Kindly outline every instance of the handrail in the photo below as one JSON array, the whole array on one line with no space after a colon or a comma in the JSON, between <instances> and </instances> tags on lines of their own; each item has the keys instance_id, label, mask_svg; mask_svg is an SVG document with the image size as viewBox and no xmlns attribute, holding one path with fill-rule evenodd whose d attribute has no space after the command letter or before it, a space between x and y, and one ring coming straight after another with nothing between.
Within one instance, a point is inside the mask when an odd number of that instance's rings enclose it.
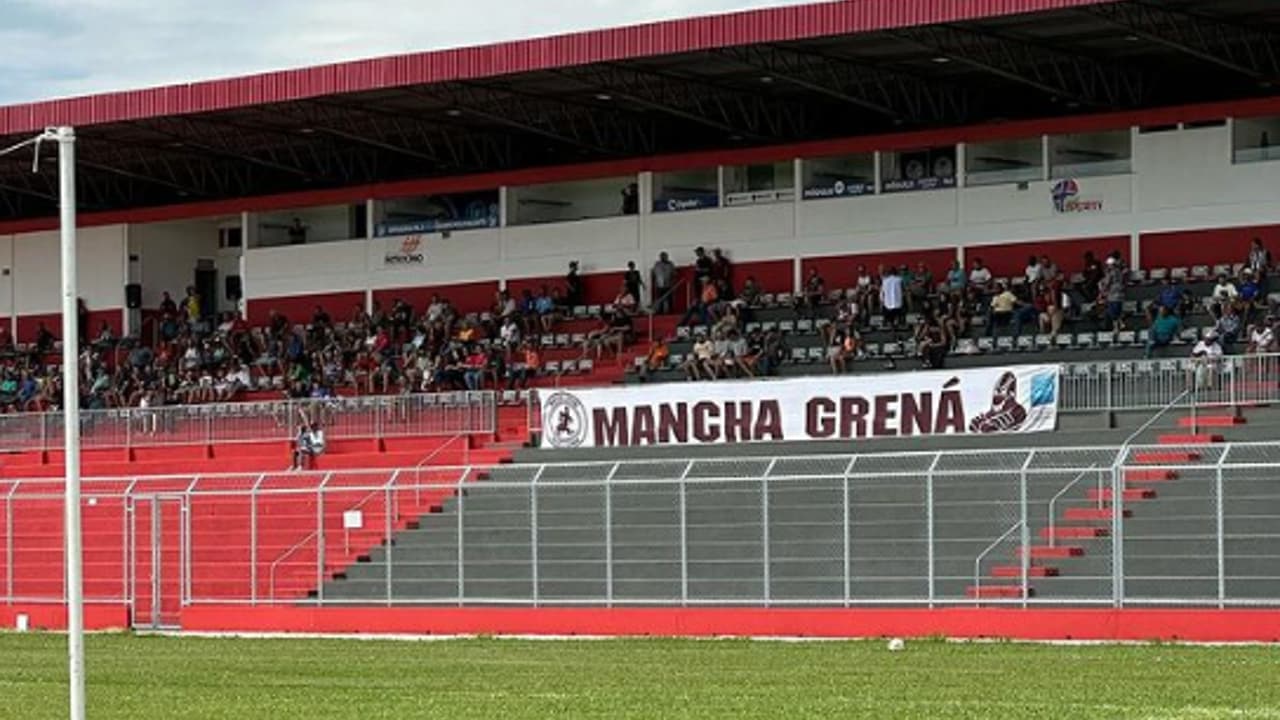
<instances>
[{"instance_id":1,"label":"handrail","mask_svg":"<svg viewBox=\"0 0 1280 720\"><path fill-rule=\"evenodd\" d=\"M664 301L672 297L679 288L690 285L688 278L678 278L677 281L660 296L656 299L652 300L647 310L648 320L648 333L650 345L654 342L654 318L656 314L655 308Z\"/></svg>"},{"instance_id":2,"label":"handrail","mask_svg":"<svg viewBox=\"0 0 1280 720\"><path fill-rule=\"evenodd\" d=\"M1023 525L1023 520L1018 520L1007 531L994 541L976 557L974 564L974 588L976 599L981 600L980 594L981 584L981 563L984 558L1005 541L1016 531L1020 530ZM1022 591L1025 593L1025 586ZM1024 552L1028 551L1024 548Z\"/></svg>"},{"instance_id":3,"label":"handrail","mask_svg":"<svg viewBox=\"0 0 1280 720\"><path fill-rule=\"evenodd\" d=\"M1130 446L1141 434L1145 432L1180 402L1185 397L1191 393L1190 388L1181 393L1162 408L1135 431L1127 437L1118 449L1117 456L1117 464L1121 463Z\"/></svg>"},{"instance_id":4,"label":"handrail","mask_svg":"<svg viewBox=\"0 0 1280 720\"><path fill-rule=\"evenodd\" d=\"M415 483L420 484L421 480L421 472L422 468L433 460L454 442L462 438L469 438L470 433L458 433L432 451L416 464L414 469L415 475ZM463 461L461 465L466 466L470 466L470 441L464 443Z\"/></svg>"},{"instance_id":5,"label":"handrail","mask_svg":"<svg viewBox=\"0 0 1280 720\"><path fill-rule=\"evenodd\" d=\"M1090 473L1099 470L1096 463L1082 471L1072 480L1068 483L1051 498L1048 505L1048 530L1049 536L1048 543L1050 547L1056 546L1056 538L1055 534L1056 526L1056 518L1055 507L1058 500L1069 490Z\"/></svg>"},{"instance_id":6,"label":"handrail","mask_svg":"<svg viewBox=\"0 0 1280 720\"><path fill-rule=\"evenodd\" d=\"M272 562L269 572L269 598L274 601L276 599L275 592L276 567L288 557L311 541L319 536L319 530L315 530L309 534L297 543L285 551Z\"/></svg>"}]
</instances>

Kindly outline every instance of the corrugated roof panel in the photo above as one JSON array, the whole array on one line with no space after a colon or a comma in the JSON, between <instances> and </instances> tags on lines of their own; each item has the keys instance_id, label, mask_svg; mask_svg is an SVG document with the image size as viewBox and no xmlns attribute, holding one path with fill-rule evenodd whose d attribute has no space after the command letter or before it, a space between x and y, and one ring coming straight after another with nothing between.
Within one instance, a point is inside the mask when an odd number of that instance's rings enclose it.
<instances>
[{"instance_id":1,"label":"corrugated roof panel","mask_svg":"<svg viewBox=\"0 0 1280 720\"><path fill-rule=\"evenodd\" d=\"M770 8L717 16L684 19L483 46L413 54L189 84L0 107L0 134L34 131L53 124L87 125L215 110L390 87L477 78L622 59L682 53L716 47L793 40L1035 12L1120 1L1116 0L844 0L837 2Z\"/></svg>"}]
</instances>

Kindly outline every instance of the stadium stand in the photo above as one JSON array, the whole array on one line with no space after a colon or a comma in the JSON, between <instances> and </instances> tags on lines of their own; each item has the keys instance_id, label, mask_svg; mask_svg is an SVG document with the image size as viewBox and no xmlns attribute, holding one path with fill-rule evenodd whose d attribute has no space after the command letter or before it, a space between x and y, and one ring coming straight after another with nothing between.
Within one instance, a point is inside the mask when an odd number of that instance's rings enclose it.
<instances>
[{"instance_id":1,"label":"stadium stand","mask_svg":"<svg viewBox=\"0 0 1280 720\"><path fill-rule=\"evenodd\" d=\"M441 631L445 607L475 615L472 631L598 631L571 613L584 609L1109 609L1087 636L1131 607L1219 608L1280 603L1280 498L1271 481L1280 458L1280 356L1276 355L1277 170L1280 105L1254 52L1211 63L1219 49L1187 46L1191 38L1257 39L1237 26L1270 27L1260 0L1213 4L1019 0L965 4L840 2L636 28L2 110L0 133L14 142L54 121L83 126L81 363L86 591L101 626L224 629ZM950 388L974 372L1048 367L1057 424L1014 436L1025 417L994 408L952 434L825 441L559 448L544 442L543 407L581 394L676 393L693 400L798 382L912 384L916 368L948 371ZM0 451L0 614L47 612L63 603L61 358L54 298L49 168L0 169L0 256L12 259L0 279ZM604 624L606 632L646 632L653 614ZM1001 634L995 611L958 634ZM1002 378L982 398L1013 396Z\"/></svg>"}]
</instances>

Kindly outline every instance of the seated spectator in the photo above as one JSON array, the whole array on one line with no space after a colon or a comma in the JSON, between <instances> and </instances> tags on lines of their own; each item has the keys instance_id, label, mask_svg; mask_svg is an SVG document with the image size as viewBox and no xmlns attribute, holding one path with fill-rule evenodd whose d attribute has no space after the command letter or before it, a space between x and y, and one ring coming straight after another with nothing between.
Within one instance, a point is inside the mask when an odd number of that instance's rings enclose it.
<instances>
[{"instance_id":1,"label":"seated spectator","mask_svg":"<svg viewBox=\"0 0 1280 720\"><path fill-rule=\"evenodd\" d=\"M1170 313L1178 317L1185 317L1191 308L1191 295L1185 288L1180 280L1175 280L1170 277L1166 276L1162 281L1159 293L1148 308L1149 321L1154 322L1158 316L1161 308L1167 309Z\"/></svg>"},{"instance_id":2,"label":"seated spectator","mask_svg":"<svg viewBox=\"0 0 1280 720\"><path fill-rule=\"evenodd\" d=\"M1224 306L1234 304L1239 297L1239 292L1235 284L1230 280L1226 274L1219 274L1209 300L1210 311L1219 316Z\"/></svg>"},{"instance_id":3,"label":"seated spectator","mask_svg":"<svg viewBox=\"0 0 1280 720\"><path fill-rule=\"evenodd\" d=\"M744 282L743 288L734 301L735 305L739 308L744 310L757 307L759 303L762 291L758 282L754 276L748 276Z\"/></svg>"},{"instance_id":4,"label":"seated spectator","mask_svg":"<svg viewBox=\"0 0 1280 720\"><path fill-rule=\"evenodd\" d=\"M862 307L868 315L875 313L879 307L879 297L880 289L878 277L869 272L865 265L859 264L856 270L855 285L854 289Z\"/></svg>"},{"instance_id":5,"label":"seated spectator","mask_svg":"<svg viewBox=\"0 0 1280 720\"><path fill-rule=\"evenodd\" d=\"M1069 294L1057 286L1056 282L1046 282L1039 283L1034 304L1035 308L1038 313L1040 332L1050 335L1055 341L1062 329L1071 301Z\"/></svg>"},{"instance_id":6,"label":"seated spectator","mask_svg":"<svg viewBox=\"0 0 1280 720\"><path fill-rule=\"evenodd\" d=\"M1221 313L1214 326L1215 335L1221 343L1222 347L1229 349L1239 340L1243 327L1243 323L1233 304L1222 305Z\"/></svg>"},{"instance_id":7,"label":"seated spectator","mask_svg":"<svg viewBox=\"0 0 1280 720\"><path fill-rule=\"evenodd\" d=\"M42 355L47 354L53 351L56 339L52 333L46 326L44 322L39 322L34 345L35 350L37 354Z\"/></svg>"},{"instance_id":8,"label":"seated spectator","mask_svg":"<svg viewBox=\"0 0 1280 720\"><path fill-rule=\"evenodd\" d=\"M1024 276L1028 287L1034 286L1043 279L1042 268L1039 258L1033 255L1028 259L1028 263L1024 271Z\"/></svg>"},{"instance_id":9,"label":"seated spectator","mask_svg":"<svg viewBox=\"0 0 1280 720\"><path fill-rule=\"evenodd\" d=\"M670 346L666 338L658 338L650 348L640 368L640 377L642 381L647 381L652 374L665 369L667 361L670 356Z\"/></svg>"},{"instance_id":10,"label":"seated spectator","mask_svg":"<svg viewBox=\"0 0 1280 720\"><path fill-rule=\"evenodd\" d=\"M921 312L927 300L935 291L935 285L932 273L923 262L918 262L914 272L910 274L907 283L909 306L914 312Z\"/></svg>"},{"instance_id":11,"label":"seated spectator","mask_svg":"<svg viewBox=\"0 0 1280 720\"><path fill-rule=\"evenodd\" d=\"M767 334L758 330L751 334L749 341L749 352L754 358L754 367L757 377L768 377L776 375L778 367L785 361L788 350L784 337L777 330L771 330Z\"/></svg>"},{"instance_id":12,"label":"seated spectator","mask_svg":"<svg viewBox=\"0 0 1280 720\"><path fill-rule=\"evenodd\" d=\"M510 348L514 348L520 344L522 335L518 318L509 315L504 321L499 333L499 339L503 347Z\"/></svg>"},{"instance_id":13,"label":"seated spectator","mask_svg":"<svg viewBox=\"0 0 1280 720\"><path fill-rule=\"evenodd\" d=\"M478 391L483 389L485 373L489 363L489 357L480 345L474 344L468 349L464 365L463 377L466 389L470 391Z\"/></svg>"},{"instance_id":14,"label":"seated spectator","mask_svg":"<svg viewBox=\"0 0 1280 720\"><path fill-rule=\"evenodd\" d=\"M1180 335L1182 331L1181 319L1166 306L1161 304L1156 318L1149 330L1145 356L1150 359L1155 348L1168 346L1174 342Z\"/></svg>"},{"instance_id":15,"label":"seated spectator","mask_svg":"<svg viewBox=\"0 0 1280 720\"><path fill-rule=\"evenodd\" d=\"M699 334L696 339L688 356L681 367L685 374L687 380L694 381L706 379L714 379L714 345L711 339L705 334Z\"/></svg>"},{"instance_id":16,"label":"seated spectator","mask_svg":"<svg viewBox=\"0 0 1280 720\"><path fill-rule=\"evenodd\" d=\"M1041 255L1039 259L1040 273L1040 278L1046 282L1055 282L1062 279L1062 275L1061 271L1055 263L1054 264L1048 255Z\"/></svg>"},{"instance_id":17,"label":"seated spectator","mask_svg":"<svg viewBox=\"0 0 1280 720\"><path fill-rule=\"evenodd\" d=\"M324 452L326 445L323 427L318 423L311 423L303 413L303 421L299 428L296 439L291 470L303 470L314 466L315 459Z\"/></svg>"},{"instance_id":18,"label":"seated spectator","mask_svg":"<svg viewBox=\"0 0 1280 720\"><path fill-rule=\"evenodd\" d=\"M620 357L626 345L633 340L633 324L632 317L623 310L616 308L612 311L603 313L599 318L600 324L596 329L589 332L584 343L583 351L584 355L593 350L597 361L601 360L605 349L611 349L615 355Z\"/></svg>"},{"instance_id":19,"label":"seated spectator","mask_svg":"<svg viewBox=\"0 0 1280 720\"><path fill-rule=\"evenodd\" d=\"M1266 323L1254 324L1250 329L1250 338L1246 353L1251 354L1274 354L1277 349L1275 332L1272 326Z\"/></svg>"},{"instance_id":20,"label":"seated spectator","mask_svg":"<svg viewBox=\"0 0 1280 720\"><path fill-rule=\"evenodd\" d=\"M828 328L828 359L833 374L843 374L847 371L848 361L857 357L861 354L860 345L860 337L855 329L844 329L831 324Z\"/></svg>"},{"instance_id":21,"label":"seated spectator","mask_svg":"<svg viewBox=\"0 0 1280 720\"><path fill-rule=\"evenodd\" d=\"M946 358L950 351L953 341L946 328L937 318L931 317L925 321L924 331L918 341L917 349L924 369L944 369Z\"/></svg>"},{"instance_id":22,"label":"seated spectator","mask_svg":"<svg viewBox=\"0 0 1280 720\"><path fill-rule=\"evenodd\" d=\"M990 292L993 278L992 273L983 263L982 258L974 258L972 265L972 269L969 274L968 286L971 299L980 304L984 302Z\"/></svg>"},{"instance_id":23,"label":"seated spectator","mask_svg":"<svg viewBox=\"0 0 1280 720\"><path fill-rule=\"evenodd\" d=\"M996 291L989 301L989 313L987 326L988 336L994 337L997 326L1011 324L1019 303L1017 296L1003 282L996 286Z\"/></svg>"},{"instance_id":24,"label":"seated spectator","mask_svg":"<svg viewBox=\"0 0 1280 720\"><path fill-rule=\"evenodd\" d=\"M616 309L629 314L633 314L637 311L638 303L637 296L633 294L625 281L624 281L614 299L612 304Z\"/></svg>"}]
</instances>

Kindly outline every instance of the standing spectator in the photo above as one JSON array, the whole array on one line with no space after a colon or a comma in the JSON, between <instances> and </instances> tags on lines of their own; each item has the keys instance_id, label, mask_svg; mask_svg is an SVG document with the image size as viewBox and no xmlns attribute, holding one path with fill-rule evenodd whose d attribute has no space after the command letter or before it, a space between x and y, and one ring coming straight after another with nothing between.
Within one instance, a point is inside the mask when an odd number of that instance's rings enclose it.
<instances>
[{"instance_id":1,"label":"standing spectator","mask_svg":"<svg viewBox=\"0 0 1280 720\"><path fill-rule=\"evenodd\" d=\"M910 308L915 312L923 311L927 299L935 290L933 277L931 272L923 262L918 262L915 271L911 276L909 287Z\"/></svg>"},{"instance_id":2,"label":"standing spectator","mask_svg":"<svg viewBox=\"0 0 1280 720\"><path fill-rule=\"evenodd\" d=\"M633 299L637 305L641 302L641 293L644 283L641 274L637 269L634 261L627 262L627 269L624 274L624 284L626 291Z\"/></svg>"},{"instance_id":3,"label":"standing spectator","mask_svg":"<svg viewBox=\"0 0 1280 720\"><path fill-rule=\"evenodd\" d=\"M579 306L583 304L584 291L583 283L579 271L579 264L576 260L569 263L569 270L566 277L565 302L567 306L571 308Z\"/></svg>"},{"instance_id":4,"label":"standing spectator","mask_svg":"<svg viewBox=\"0 0 1280 720\"><path fill-rule=\"evenodd\" d=\"M946 284L948 292L953 293L959 293L964 291L967 283L967 279L960 260L955 260L947 274L946 279Z\"/></svg>"},{"instance_id":5,"label":"standing spectator","mask_svg":"<svg viewBox=\"0 0 1280 720\"><path fill-rule=\"evenodd\" d=\"M1042 271L1042 267L1040 263L1039 258L1033 255L1029 257L1028 264L1024 270L1024 273L1028 287L1034 286L1043 278Z\"/></svg>"},{"instance_id":6,"label":"standing spectator","mask_svg":"<svg viewBox=\"0 0 1280 720\"><path fill-rule=\"evenodd\" d=\"M811 319L816 319L820 307L825 298L826 292L824 279L819 274L817 268L810 268L809 274L804 287L804 308L807 308Z\"/></svg>"},{"instance_id":7,"label":"standing spectator","mask_svg":"<svg viewBox=\"0 0 1280 720\"><path fill-rule=\"evenodd\" d=\"M693 265L693 271L696 284L700 286L713 278L713 262L711 258L707 256L705 249L702 247L695 248L695 259Z\"/></svg>"},{"instance_id":8,"label":"standing spectator","mask_svg":"<svg viewBox=\"0 0 1280 720\"><path fill-rule=\"evenodd\" d=\"M304 225L299 217L294 217L292 223L286 229L290 245L301 245L306 244L308 227ZM280 227L275 224L274 228Z\"/></svg>"},{"instance_id":9,"label":"standing spectator","mask_svg":"<svg viewBox=\"0 0 1280 720\"><path fill-rule=\"evenodd\" d=\"M186 295L182 304L182 309L185 320L194 333L203 316L201 308L201 300L194 286L188 286L186 289Z\"/></svg>"},{"instance_id":10,"label":"standing spectator","mask_svg":"<svg viewBox=\"0 0 1280 720\"><path fill-rule=\"evenodd\" d=\"M902 327L905 319L903 310L904 304L904 293L903 282L895 268L889 267L886 274L881 281L880 299L886 325L896 329Z\"/></svg>"},{"instance_id":11,"label":"standing spectator","mask_svg":"<svg viewBox=\"0 0 1280 720\"><path fill-rule=\"evenodd\" d=\"M653 296L654 312L658 314L670 314L672 307L672 300L670 296L675 282L676 268L669 258L668 253L664 251L659 253L658 259L654 264L651 270L651 277Z\"/></svg>"},{"instance_id":12,"label":"standing spectator","mask_svg":"<svg viewBox=\"0 0 1280 720\"><path fill-rule=\"evenodd\" d=\"M722 289L722 298L726 300L732 299L733 288L732 265L729 259L725 256L721 248L715 248L713 252L711 273L713 278Z\"/></svg>"},{"instance_id":13,"label":"standing spectator","mask_svg":"<svg viewBox=\"0 0 1280 720\"><path fill-rule=\"evenodd\" d=\"M639 198L638 195L638 183L631 183L622 188L621 193L622 198L621 207L621 211L623 215L634 215L638 213Z\"/></svg>"},{"instance_id":14,"label":"standing spectator","mask_svg":"<svg viewBox=\"0 0 1280 720\"><path fill-rule=\"evenodd\" d=\"M991 285L993 277L991 272L984 264L982 258L974 258L969 276L968 285L970 301L980 308L988 305L987 300L991 291Z\"/></svg>"},{"instance_id":15,"label":"standing spectator","mask_svg":"<svg viewBox=\"0 0 1280 720\"><path fill-rule=\"evenodd\" d=\"M1126 294L1126 288L1125 269L1116 252L1107 258L1104 275L1099 287L1099 301L1105 303L1106 315L1111 331L1121 331L1125 329L1123 308Z\"/></svg>"},{"instance_id":16,"label":"standing spectator","mask_svg":"<svg viewBox=\"0 0 1280 720\"><path fill-rule=\"evenodd\" d=\"M84 348L88 343L90 314L86 304L83 298L77 298L77 336L79 347Z\"/></svg>"},{"instance_id":17,"label":"standing spectator","mask_svg":"<svg viewBox=\"0 0 1280 720\"><path fill-rule=\"evenodd\" d=\"M1196 344L1192 351L1193 365L1191 369L1195 388L1199 389L1213 386L1224 351L1217 333L1212 330L1204 335L1203 339Z\"/></svg>"},{"instance_id":18,"label":"standing spectator","mask_svg":"<svg viewBox=\"0 0 1280 720\"><path fill-rule=\"evenodd\" d=\"M715 283L708 279L703 282L698 296L683 316L679 325L687 325L692 318L696 316L701 320L700 325L709 326L712 321L711 310L718 302L719 295Z\"/></svg>"},{"instance_id":19,"label":"standing spectator","mask_svg":"<svg viewBox=\"0 0 1280 720\"><path fill-rule=\"evenodd\" d=\"M1246 266L1255 273L1260 274L1265 277L1272 267L1272 257L1270 252L1264 246L1260 238L1255 237L1252 241L1251 245L1246 261Z\"/></svg>"}]
</instances>

